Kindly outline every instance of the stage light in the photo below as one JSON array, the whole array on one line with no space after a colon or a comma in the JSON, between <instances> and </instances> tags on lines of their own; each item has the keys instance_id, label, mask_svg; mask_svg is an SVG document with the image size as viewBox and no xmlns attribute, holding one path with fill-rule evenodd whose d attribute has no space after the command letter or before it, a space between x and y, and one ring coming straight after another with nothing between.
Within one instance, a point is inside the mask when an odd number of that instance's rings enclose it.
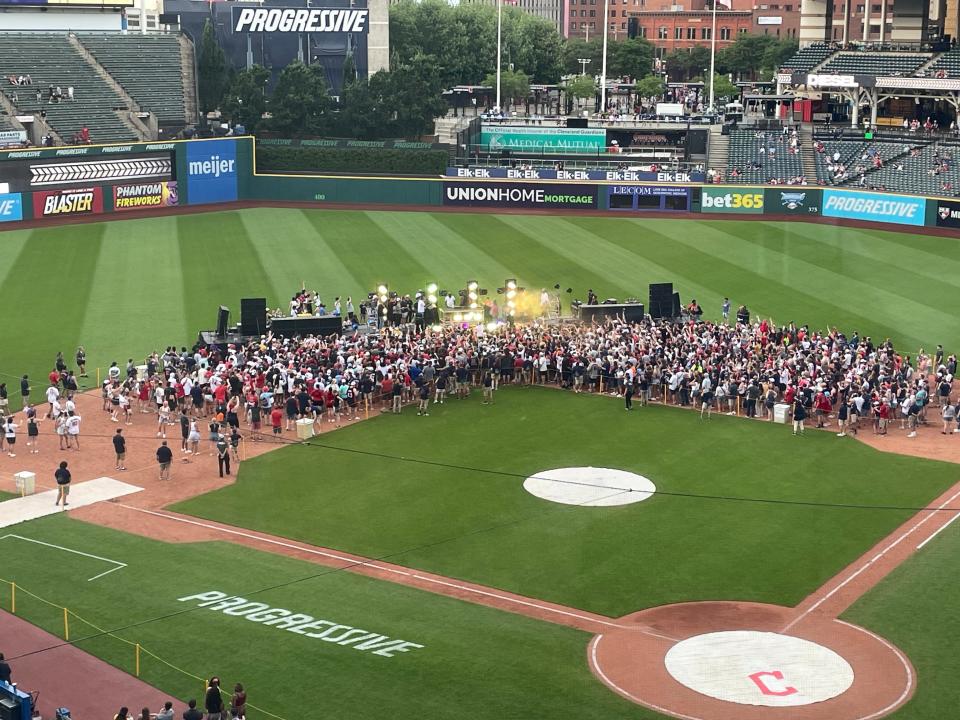
<instances>
[{"instance_id":1,"label":"stage light","mask_svg":"<svg viewBox=\"0 0 960 720\"><path fill-rule=\"evenodd\" d=\"M389 293L388 284L382 283L377 286L377 294L381 303L384 304L386 303L389 297Z\"/></svg>"},{"instance_id":2,"label":"stage light","mask_svg":"<svg viewBox=\"0 0 960 720\"><path fill-rule=\"evenodd\" d=\"M478 307L479 285L477 281L473 280L467 282L467 296L468 304L471 309L475 309Z\"/></svg>"},{"instance_id":3,"label":"stage light","mask_svg":"<svg viewBox=\"0 0 960 720\"><path fill-rule=\"evenodd\" d=\"M516 290L518 286L516 279L507 279L505 282L505 287L509 290Z\"/></svg>"},{"instance_id":4,"label":"stage light","mask_svg":"<svg viewBox=\"0 0 960 720\"><path fill-rule=\"evenodd\" d=\"M486 324L486 329L491 332L494 332L498 330L500 326L500 324L496 322L490 322Z\"/></svg>"},{"instance_id":5,"label":"stage light","mask_svg":"<svg viewBox=\"0 0 960 720\"><path fill-rule=\"evenodd\" d=\"M438 286L436 282L432 282L427 284L426 289L426 294L427 302L432 306L436 306L438 298Z\"/></svg>"},{"instance_id":6,"label":"stage light","mask_svg":"<svg viewBox=\"0 0 960 720\"><path fill-rule=\"evenodd\" d=\"M452 316L455 322L459 322L463 321L464 317L462 313L456 313Z\"/></svg>"}]
</instances>

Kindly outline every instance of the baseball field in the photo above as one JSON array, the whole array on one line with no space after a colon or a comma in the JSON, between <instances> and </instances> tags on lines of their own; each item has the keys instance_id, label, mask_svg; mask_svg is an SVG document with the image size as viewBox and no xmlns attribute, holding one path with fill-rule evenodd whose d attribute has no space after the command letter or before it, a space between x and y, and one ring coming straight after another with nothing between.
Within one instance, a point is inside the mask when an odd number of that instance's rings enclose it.
<instances>
[{"instance_id":1,"label":"baseball field","mask_svg":"<svg viewBox=\"0 0 960 720\"><path fill-rule=\"evenodd\" d=\"M128 499L0 529L0 606L182 700L200 695L203 676L243 682L252 700L248 717L287 720L315 712L337 718L686 718L690 720L858 720L883 716L928 720L956 707L960 625L951 611L960 595L952 572L960 536L957 464L893 453L828 432L795 437L783 426L653 405L628 414L614 398L533 387L505 387L489 407L473 398L432 407L429 418L374 413L366 420L245 459L233 484L194 479L160 490L147 460L154 445L150 422L138 418L127 432L144 456L121 480L146 489ZM952 239L828 224L262 208L0 232L0 297L7 311L0 369L15 401L20 374L29 374L39 392L59 350L69 359L84 344L93 369L195 341L197 330L213 327L218 304L238 311L240 297L263 296L280 308L304 282L331 303L335 295L363 298L380 283L410 293L430 282L454 291L473 279L493 291L510 277L534 292L560 284L563 298L644 296L648 282L673 282L685 303L694 297L714 319L725 296L758 316L891 340L901 352L960 347L960 321L948 304L960 288L960 246ZM742 669L759 699L735 700L703 678L675 683L660 667L690 641L729 631L762 660ZM611 468L650 480L656 491L646 495L609 481L609 506L553 501L529 492L529 478L557 468ZM0 490L12 492L11 474L27 467L47 478L59 457L51 444L38 456L0 457ZM102 468L86 457L82 480L114 475L107 436L91 430L84 452L103 454ZM820 649L766 646L785 637Z\"/></svg>"}]
</instances>

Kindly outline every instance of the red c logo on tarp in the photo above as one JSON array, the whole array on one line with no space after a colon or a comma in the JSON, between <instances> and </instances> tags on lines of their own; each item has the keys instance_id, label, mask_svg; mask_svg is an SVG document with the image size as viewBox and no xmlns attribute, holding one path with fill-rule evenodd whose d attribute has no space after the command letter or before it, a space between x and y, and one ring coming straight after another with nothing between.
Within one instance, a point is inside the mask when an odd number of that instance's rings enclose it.
<instances>
[{"instance_id":1,"label":"red c logo on tarp","mask_svg":"<svg viewBox=\"0 0 960 720\"><path fill-rule=\"evenodd\" d=\"M778 670L773 671L762 671L751 674L748 676L756 685L763 695L778 696L786 696L794 694L798 692L796 688L788 685L784 686L782 690L774 690L761 678L768 677L780 681L784 680L784 676L782 672Z\"/></svg>"}]
</instances>

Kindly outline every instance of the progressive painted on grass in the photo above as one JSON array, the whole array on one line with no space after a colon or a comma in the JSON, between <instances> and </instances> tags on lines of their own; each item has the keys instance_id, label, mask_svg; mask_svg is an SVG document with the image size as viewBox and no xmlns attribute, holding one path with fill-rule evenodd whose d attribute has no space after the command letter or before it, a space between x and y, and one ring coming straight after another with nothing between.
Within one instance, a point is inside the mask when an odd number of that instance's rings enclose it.
<instances>
[{"instance_id":1,"label":"progressive painted on grass","mask_svg":"<svg viewBox=\"0 0 960 720\"><path fill-rule=\"evenodd\" d=\"M221 612L226 615L244 618L251 621L340 646L345 646L389 658L398 653L405 653L415 649L423 649L423 645L367 631L353 626L316 618L310 615L294 612L281 608L274 608L265 603L256 602L220 591L213 590L178 598L182 602L199 600L198 607Z\"/></svg>"}]
</instances>

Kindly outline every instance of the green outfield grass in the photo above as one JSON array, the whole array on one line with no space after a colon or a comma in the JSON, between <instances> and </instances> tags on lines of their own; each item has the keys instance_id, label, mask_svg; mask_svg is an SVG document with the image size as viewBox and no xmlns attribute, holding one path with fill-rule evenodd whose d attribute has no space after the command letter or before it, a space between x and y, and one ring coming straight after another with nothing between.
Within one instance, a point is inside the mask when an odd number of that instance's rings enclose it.
<instances>
[{"instance_id":1,"label":"green outfield grass","mask_svg":"<svg viewBox=\"0 0 960 720\"><path fill-rule=\"evenodd\" d=\"M0 578L18 583L17 613L56 634L63 632L62 612L27 595L27 590L71 611L70 637L81 647L132 673L135 649L116 638L81 639L97 631L83 619L105 630L126 627L115 635L143 647L196 677L221 676L225 689L243 681L251 703L288 720L309 716L358 719L485 718L625 718L645 720L660 717L613 694L590 674L586 660L587 633L344 572L221 543L170 545L56 516L10 530L20 535L128 563L127 567L88 583L87 579L109 567L102 562L13 538L0 540L5 559ZM179 602L178 598L215 590L424 646L392 657L379 656L201 608L183 614L201 601ZM183 701L200 694L201 682L142 654L142 677ZM9 585L0 581L0 608L9 609ZM247 717L263 720L266 716L251 709Z\"/></svg>"},{"instance_id":2,"label":"green outfield grass","mask_svg":"<svg viewBox=\"0 0 960 720\"><path fill-rule=\"evenodd\" d=\"M960 701L960 688L956 681L960 671L960 655L955 651L960 644L960 621L955 610L960 604L960 587L956 580L957 557L960 552L960 524L955 523L895 571L845 613L844 619L867 627L894 643L907 654L917 671L918 683L915 696L904 708L890 716L899 720L926 720L951 716Z\"/></svg>"},{"instance_id":3,"label":"green outfield grass","mask_svg":"<svg viewBox=\"0 0 960 720\"><path fill-rule=\"evenodd\" d=\"M946 306L960 288L960 244L948 239L885 231L841 228L824 223L617 218L279 209L246 210L0 232L0 296L18 304L19 311L5 315L5 336L18 340L0 350L0 369L8 378L27 372L42 381L59 349L71 359L78 343L87 346L91 367L103 367L172 344L191 344L198 330L213 327L218 304L228 305L238 320L240 297L265 295L271 306L283 305L303 280L330 302L336 294L360 297L383 281L399 291L412 291L432 280L453 291L473 278L492 290L512 276L533 290L558 284L582 298L591 287L602 297L646 297L648 282L673 281L685 302L696 296L709 317L717 317L723 295L781 323L794 321L821 328L831 325L879 338L890 336L909 354L941 342L950 351L960 342L960 318Z\"/></svg>"},{"instance_id":4,"label":"green outfield grass","mask_svg":"<svg viewBox=\"0 0 960 720\"><path fill-rule=\"evenodd\" d=\"M0 502L14 498L19 496L14 494L2 491L0 491Z\"/></svg>"},{"instance_id":5,"label":"green outfield grass","mask_svg":"<svg viewBox=\"0 0 960 720\"><path fill-rule=\"evenodd\" d=\"M523 479L539 471L566 466L610 467L638 472L666 492L856 505L922 506L958 479L956 466L881 453L821 431L794 438L788 427L720 416L701 422L697 413L653 406L627 415L619 400L539 388L501 389L494 407L481 406L478 398L431 406L430 418L386 415L318 438L314 444L283 449L244 463L236 484L177 505L180 511L416 567L615 616L666 603L704 599L748 600L794 605L914 513L910 511L812 507L805 505L661 496L637 504L611 508L570 507L539 499L523 490ZM469 471L462 465L506 474Z\"/></svg>"}]
</instances>

